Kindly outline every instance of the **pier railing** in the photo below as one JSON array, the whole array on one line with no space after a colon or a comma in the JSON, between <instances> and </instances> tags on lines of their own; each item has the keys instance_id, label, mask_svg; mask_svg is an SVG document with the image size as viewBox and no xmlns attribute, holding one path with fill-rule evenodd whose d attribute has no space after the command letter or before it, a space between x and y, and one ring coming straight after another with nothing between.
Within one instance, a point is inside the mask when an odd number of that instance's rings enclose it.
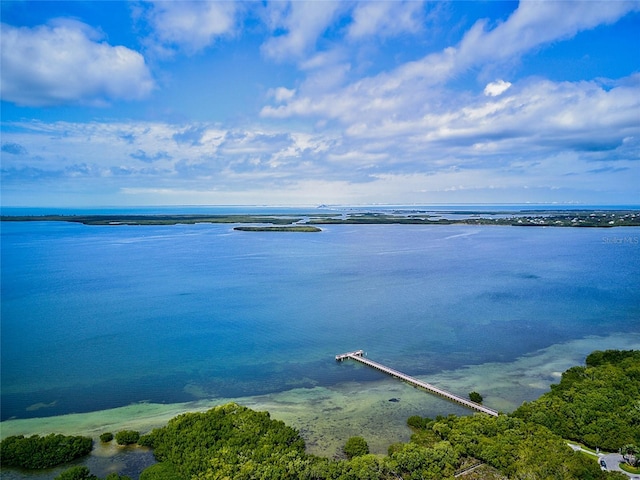
<instances>
[{"instance_id":1,"label":"pier railing","mask_svg":"<svg viewBox=\"0 0 640 480\"><path fill-rule=\"evenodd\" d=\"M395 377L415 386L471 409L479 412L494 416L499 416L498 412L483 405L464 398L439 388L372 360L365 358L363 349L351 352L336 355L336 361L342 361L348 359L354 360Z\"/></svg>"}]
</instances>

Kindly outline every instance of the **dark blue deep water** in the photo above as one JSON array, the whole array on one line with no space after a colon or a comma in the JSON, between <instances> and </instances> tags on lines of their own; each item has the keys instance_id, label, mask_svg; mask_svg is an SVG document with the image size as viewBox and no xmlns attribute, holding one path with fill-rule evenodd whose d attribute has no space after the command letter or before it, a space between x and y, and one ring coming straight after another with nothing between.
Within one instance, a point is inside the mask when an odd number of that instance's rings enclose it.
<instances>
[{"instance_id":1,"label":"dark blue deep water","mask_svg":"<svg viewBox=\"0 0 640 480\"><path fill-rule=\"evenodd\" d=\"M599 229L389 225L328 226L320 233L254 233L233 231L233 225L97 226L50 222L3 222L1 252L1 416L3 420L98 410L144 401L172 403L203 397L232 397L282 391L297 387L335 384L345 380L345 374L333 360L334 354L361 348L374 353L375 359L418 376L485 362L506 362L551 345L591 335L640 331L640 228ZM364 381L380 378L366 369L349 369L350 380Z\"/></svg>"}]
</instances>

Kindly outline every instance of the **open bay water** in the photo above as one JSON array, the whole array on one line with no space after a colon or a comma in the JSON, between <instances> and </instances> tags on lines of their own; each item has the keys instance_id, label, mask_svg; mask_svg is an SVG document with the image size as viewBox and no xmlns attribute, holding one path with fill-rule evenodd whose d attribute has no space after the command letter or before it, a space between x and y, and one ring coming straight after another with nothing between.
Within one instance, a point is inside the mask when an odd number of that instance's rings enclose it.
<instances>
[{"instance_id":1,"label":"open bay water","mask_svg":"<svg viewBox=\"0 0 640 480\"><path fill-rule=\"evenodd\" d=\"M94 412L140 404L164 405L243 398L249 406L277 405L283 418L292 421L321 452L327 448L314 433L314 420L355 435L364 430L378 432L382 440L372 448L383 451L392 440L382 432L396 432L408 415L467 413L462 408L423 393L352 362L335 363L334 354L363 348L372 359L463 395L474 389L481 391L488 406L508 410L548 389L552 376L524 386L517 382L544 363L526 360L543 357L555 374L594 348L640 348L640 228L540 228L534 227L379 225L329 225L319 233L239 232L224 224L156 226L91 226L58 222L2 222L1 415L5 428L32 417L46 433L49 419L73 413Z\"/></svg>"}]
</instances>

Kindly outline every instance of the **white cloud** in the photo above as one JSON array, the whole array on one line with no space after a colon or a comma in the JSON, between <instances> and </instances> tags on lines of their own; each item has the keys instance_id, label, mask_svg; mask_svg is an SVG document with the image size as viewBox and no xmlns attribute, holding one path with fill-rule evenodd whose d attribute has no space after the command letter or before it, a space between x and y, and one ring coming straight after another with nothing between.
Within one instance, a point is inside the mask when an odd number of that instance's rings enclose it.
<instances>
[{"instance_id":1,"label":"white cloud","mask_svg":"<svg viewBox=\"0 0 640 480\"><path fill-rule=\"evenodd\" d=\"M217 38L235 33L238 3L230 1L154 1L151 8L146 14L147 19L154 30L155 41L159 43L159 47L176 47L190 53L194 53L214 43Z\"/></svg>"},{"instance_id":2,"label":"white cloud","mask_svg":"<svg viewBox=\"0 0 640 480\"><path fill-rule=\"evenodd\" d=\"M68 194L94 188L103 191L138 193L173 192L177 203L200 203L212 198L222 204L236 197L239 203L270 203L311 203L463 201L562 200L566 189L584 190L582 199L588 200L589 193L605 187L598 184L599 179L608 178L608 185L615 185L621 199L637 191L636 178L640 168L640 128L633 116L640 106L640 89L628 79L606 92L596 84L539 82L514 86L508 94L496 98L479 95L469 103L424 118L422 122L397 123L391 131L381 124L351 135L336 132L314 133L270 128L222 129L219 125L205 123L178 125L151 122L109 123L30 122L9 124L2 137L5 144L22 146L22 156L2 151L3 194L38 185L54 194L62 184ZM203 193L187 202L186 191ZM197 135L197 141L178 141L186 135Z\"/></svg>"},{"instance_id":3,"label":"white cloud","mask_svg":"<svg viewBox=\"0 0 640 480\"><path fill-rule=\"evenodd\" d=\"M59 21L31 28L24 27L18 28L2 23L0 36L1 54L1 86L0 94L3 100L26 106L41 106L67 104L104 104L114 100L134 100L147 96L154 87L154 81L142 55L123 46L113 46L101 41L99 33L83 23L72 21Z\"/></svg>"},{"instance_id":4,"label":"white cloud","mask_svg":"<svg viewBox=\"0 0 640 480\"><path fill-rule=\"evenodd\" d=\"M269 92L276 102L283 102L292 99L296 93L295 89L288 89L283 87L279 87Z\"/></svg>"},{"instance_id":5,"label":"white cloud","mask_svg":"<svg viewBox=\"0 0 640 480\"><path fill-rule=\"evenodd\" d=\"M484 92L485 96L489 96L494 97L500 95L510 88L512 84L503 80L497 80L486 85Z\"/></svg>"},{"instance_id":6,"label":"white cloud","mask_svg":"<svg viewBox=\"0 0 640 480\"><path fill-rule=\"evenodd\" d=\"M262 52L268 57L278 61L293 60L298 60L314 46L319 36L328 28L337 12L343 7L341 2L327 1L295 1L287 4L277 3L268 5L267 19L268 25L274 32L285 32L271 37L262 46Z\"/></svg>"},{"instance_id":7,"label":"white cloud","mask_svg":"<svg viewBox=\"0 0 640 480\"><path fill-rule=\"evenodd\" d=\"M614 22L629 11L640 8L640 2L521 2L517 10L503 23L487 31L485 22L478 22L466 33L459 44L428 55L418 60L406 63L392 70L344 84L345 77L339 64L333 71L340 73L339 81L331 81L331 89L320 89L317 74L308 78L287 101L265 106L261 112L263 117L281 118L297 117L315 117L321 121L337 120L352 134L359 132L386 136L403 130L410 131L414 127L424 128L425 121L435 118L438 124L446 115L458 118L465 118L459 110L464 107L471 93L461 94L447 88L448 81L471 69L500 63L556 40L573 36L579 31ZM503 96L511 84L503 81L487 84L485 96ZM523 106L519 112L517 105L510 105L517 116L526 113ZM330 70L325 69L322 76L330 78ZM527 103L529 109L535 108L533 104ZM561 97L558 104L565 104ZM551 111L556 111L551 103ZM428 129L426 135L433 134Z\"/></svg>"},{"instance_id":8,"label":"white cloud","mask_svg":"<svg viewBox=\"0 0 640 480\"><path fill-rule=\"evenodd\" d=\"M347 35L352 38L361 38L374 36L385 37L406 33L416 33L422 29L424 18L424 6L422 1L402 1L398 2L382 1L358 3L353 13L353 21L348 30Z\"/></svg>"},{"instance_id":9,"label":"white cloud","mask_svg":"<svg viewBox=\"0 0 640 480\"><path fill-rule=\"evenodd\" d=\"M597 82L554 82L532 78L515 84L498 96L472 95L458 95L453 91L439 90L433 99L433 90L417 88L395 92L394 96L375 98L363 108L357 88L341 90L338 94L299 98L285 106L275 107L271 114L291 115L294 107L297 115L321 115L339 120L341 135L322 156L328 163L317 159L315 163L328 171L324 176L341 175L354 181L384 173L393 176L422 173L444 179L448 169L455 167L469 173L469 182L452 181L451 185L475 185L470 182L482 172L492 172L497 168L509 169L513 163L521 164L513 172L505 171L504 176L528 178L534 170L529 165L545 162L547 170L540 173L537 185L548 185L552 180L560 185L579 180L562 177L573 173L575 164L583 165L600 161L617 162L640 160L640 125L637 120L637 113L640 108L640 75L633 75L605 88ZM550 155L564 162L566 157L574 159L574 164L558 165L555 169L548 168ZM407 105L412 101L421 107L406 113ZM497 185L504 185L496 178Z\"/></svg>"},{"instance_id":10,"label":"white cloud","mask_svg":"<svg viewBox=\"0 0 640 480\"><path fill-rule=\"evenodd\" d=\"M640 125L637 120L637 112L640 108L640 78L636 75L631 77L639 80L634 86L625 81L611 89L605 89L596 82L557 82L534 80L512 87L507 94L488 99L484 96L468 97L451 103L444 109L433 108L428 114L393 122L382 120L368 122L367 127L349 132L359 138L405 138L416 147L421 146L425 149L445 148L458 158L501 154L508 155L521 155L524 150L532 154L536 151L583 151L585 156L594 156L607 151L609 156L618 148L623 148L624 139L628 137L640 138Z\"/></svg>"},{"instance_id":11,"label":"white cloud","mask_svg":"<svg viewBox=\"0 0 640 480\"><path fill-rule=\"evenodd\" d=\"M346 201L446 201L443 191L459 200L482 201L482 190L499 190L504 196L487 196L486 201L514 201L514 193L526 188L542 196L553 189L570 189L581 183L595 192L602 177L621 188L620 199L638 190L632 182L640 170L640 74L614 81L554 82L539 77L523 78L503 71L519 57L587 29L612 22L640 6L639 2L524 2L502 23L477 22L454 45L366 78L359 77L363 71L378 71L416 52L417 48L374 66L379 57L364 58L375 49L366 42L403 33L422 33L420 48L428 48L428 6L418 2L294 2L257 3L173 1L137 4L152 30L148 41L168 51L197 52L240 29L239 15L246 14L253 41L266 30L253 22L262 14L269 39L262 44L262 54L270 60L292 60L305 78L283 75L296 88L274 87L270 80L263 83L270 103L261 110L264 124L230 128L211 123L170 124L159 122L86 123L42 122L5 124L2 153L3 187L23 188L42 178L87 191L87 182L126 192L154 192L187 199L217 198L210 204L255 197L255 203L309 199L318 203ZM26 105L85 104L140 98L151 91L154 82L140 53L107 44L99 32L79 22L60 21L32 29L2 25L2 99ZM292 119L279 125L271 119ZM479 83L466 83L474 75Z\"/></svg>"},{"instance_id":12,"label":"white cloud","mask_svg":"<svg viewBox=\"0 0 640 480\"><path fill-rule=\"evenodd\" d=\"M631 11L640 11L640 3L632 1L595 2L591 1L521 1L518 7L508 20L489 31L485 29L487 21L479 21L467 32L459 46L457 55L460 68L466 68L486 62L494 62L522 54L534 48L554 41L572 37L581 31L592 29L598 26L613 23Z\"/></svg>"}]
</instances>

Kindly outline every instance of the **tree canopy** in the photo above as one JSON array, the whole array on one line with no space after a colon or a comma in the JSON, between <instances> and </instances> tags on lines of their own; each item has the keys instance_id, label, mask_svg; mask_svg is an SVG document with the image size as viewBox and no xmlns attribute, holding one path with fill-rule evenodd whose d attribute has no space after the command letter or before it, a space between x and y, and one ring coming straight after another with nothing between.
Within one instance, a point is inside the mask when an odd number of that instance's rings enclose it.
<instances>
[{"instance_id":1,"label":"tree canopy","mask_svg":"<svg viewBox=\"0 0 640 480\"><path fill-rule=\"evenodd\" d=\"M267 412L257 412L233 403L225 405L216 407L204 413L190 413L181 415L169 421L167 426L153 431L139 440L141 444L152 447L158 461L172 465L181 478L188 479L196 475L205 478L255 478L254 474L261 471L265 478L285 478L289 460L295 464L297 460L304 458L304 441L296 430L287 426L281 421L272 420ZM269 471L273 476L269 477Z\"/></svg>"},{"instance_id":2,"label":"tree canopy","mask_svg":"<svg viewBox=\"0 0 640 480\"><path fill-rule=\"evenodd\" d=\"M616 451L626 444L640 445L640 351L621 351L609 350L592 352L586 359L586 366L575 366L564 372L558 385L551 385L551 391L543 395L539 399L524 404L513 413L514 416L538 424L543 425L564 438L580 442L593 448Z\"/></svg>"},{"instance_id":3,"label":"tree canopy","mask_svg":"<svg viewBox=\"0 0 640 480\"><path fill-rule=\"evenodd\" d=\"M139 441L140 435L139 431L128 430L124 430L116 433L115 437L117 445L131 445L135 444Z\"/></svg>"},{"instance_id":4,"label":"tree canopy","mask_svg":"<svg viewBox=\"0 0 640 480\"><path fill-rule=\"evenodd\" d=\"M7 437L0 444L0 456L2 460L2 465L8 467L19 467L31 469L39 469L50 468L70 461L83 456L91 452L93 443L91 438L80 436L68 436L57 434L52 434L45 436L34 435L27 437L21 435Z\"/></svg>"},{"instance_id":5,"label":"tree canopy","mask_svg":"<svg viewBox=\"0 0 640 480\"><path fill-rule=\"evenodd\" d=\"M365 455L369 453L369 447L365 439L359 436L350 437L343 448L343 450L348 459L352 459L352 458Z\"/></svg>"}]
</instances>

